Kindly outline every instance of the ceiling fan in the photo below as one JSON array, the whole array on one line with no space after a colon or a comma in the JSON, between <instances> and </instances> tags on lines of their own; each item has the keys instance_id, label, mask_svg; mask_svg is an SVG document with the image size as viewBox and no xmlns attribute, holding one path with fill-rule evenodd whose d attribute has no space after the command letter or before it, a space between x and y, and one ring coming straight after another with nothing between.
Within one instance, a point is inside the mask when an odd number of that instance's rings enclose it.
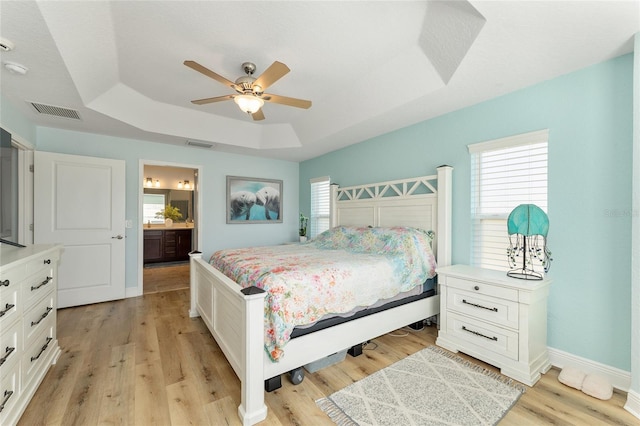
<instances>
[{"instance_id":1,"label":"ceiling fan","mask_svg":"<svg viewBox=\"0 0 640 426\"><path fill-rule=\"evenodd\" d=\"M265 116L261 109L265 102L271 102L299 108L308 109L312 105L311 101L277 95L264 93L267 88L291 71L285 64L276 61L257 78L252 76L256 69L255 64L248 62L242 63L242 68L247 75L238 78L233 82L201 65L194 61L186 60L183 64L221 83L238 93L190 101L193 103L199 105L229 100L233 99L242 111L252 116L253 120L263 120Z\"/></svg>"}]
</instances>

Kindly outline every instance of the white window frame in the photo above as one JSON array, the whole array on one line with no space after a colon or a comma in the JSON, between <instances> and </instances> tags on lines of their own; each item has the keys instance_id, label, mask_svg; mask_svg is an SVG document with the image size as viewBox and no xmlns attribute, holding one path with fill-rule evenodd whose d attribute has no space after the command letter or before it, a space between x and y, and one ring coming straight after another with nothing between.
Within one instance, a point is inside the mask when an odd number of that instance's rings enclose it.
<instances>
[{"instance_id":1,"label":"white window frame","mask_svg":"<svg viewBox=\"0 0 640 426\"><path fill-rule=\"evenodd\" d=\"M331 184L329 175L310 179L311 195L310 211L308 235L311 238L330 228L330 211L331 199L330 186Z\"/></svg>"},{"instance_id":2,"label":"white window frame","mask_svg":"<svg viewBox=\"0 0 640 426\"><path fill-rule=\"evenodd\" d=\"M503 271L510 269L507 259L507 249L510 245L506 222L510 212L520 204L537 204L546 214L548 202L548 139L549 131L546 129L524 134L468 145L468 149L471 156L471 218L472 224L471 263L476 266ZM481 172L495 163L490 163L489 157L496 158L498 154L505 154L507 163L494 168L499 173L507 173L511 176L523 175L519 186L514 177L513 183L496 179L498 195L496 199L489 199L482 194L488 194L487 174ZM532 161L542 156L541 151L544 151L544 163ZM527 162L517 162L516 157L523 160ZM540 266L534 266L536 270L543 270ZM483 189L483 176L485 185Z\"/></svg>"}]
</instances>

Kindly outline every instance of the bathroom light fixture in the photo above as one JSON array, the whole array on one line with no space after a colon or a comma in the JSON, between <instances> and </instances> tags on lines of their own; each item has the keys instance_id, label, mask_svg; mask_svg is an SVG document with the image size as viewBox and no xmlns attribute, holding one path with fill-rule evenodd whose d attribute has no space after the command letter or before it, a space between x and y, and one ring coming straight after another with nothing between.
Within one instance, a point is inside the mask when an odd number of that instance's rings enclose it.
<instances>
[{"instance_id":1,"label":"bathroom light fixture","mask_svg":"<svg viewBox=\"0 0 640 426\"><path fill-rule=\"evenodd\" d=\"M160 187L160 182L157 178L155 182L155 187Z\"/></svg>"},{"instance_id":2,"label":"bathroom light fixture","mask_svg":"<svg viewBox=\"0 0 640 426\"><path fill-rule=\"evenodd\" d=\"M183 189L183 185L182 181L179 181L177 186L179 190L180 189Z\"/></svg>"},{"instance_id":3,"label":"bathroom light fixture","mask_svg":"<svg viewBox=\"0 0 640 426\"><path fill-rule=\"evenodd\" d=\"M145 186L148 187L152 187L153 185L152 179L151 177L147 177L145 182Z\"/></svg>"},{"instance_id":4,"label":"bathroom light fixture","mask_svg":"<svg viewBox=\"0 0 640 426\"><path fill-rule=\"evenodd\" d=\"M260 98L256 96L243 94L244 95L239 95L234 97L234 101L239 107L242 111L247 113L252 114L256 112L264 105L264 101Z\"/></svg>"},{"instance_id":5,"label":"bathroom light fixture","mask_svg":"<svg viewBox=\"0 0 640 426\"><path fill-rule=\"evenodd\" d=\"M184 188L186 189L190 189L190 184L188 180L185 180L184 183Z\"/></svg>"}]
</instances>

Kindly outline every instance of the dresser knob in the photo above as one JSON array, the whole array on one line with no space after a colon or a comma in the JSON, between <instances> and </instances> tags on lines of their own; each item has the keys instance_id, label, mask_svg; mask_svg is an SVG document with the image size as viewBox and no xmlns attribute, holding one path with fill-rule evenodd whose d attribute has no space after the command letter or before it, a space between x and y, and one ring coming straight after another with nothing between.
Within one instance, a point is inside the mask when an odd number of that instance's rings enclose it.
<instances>
[{"instance_id":1,"label":"dresser knob","mask_svg":"<svg viewBox=\"0 0 640 426\"><path fill-rule=\"evenodd\" d=\"M478 291L479 290L479 286L475 285L477 286L474 286L474 290Z\"/></svg>"}]
</instances>

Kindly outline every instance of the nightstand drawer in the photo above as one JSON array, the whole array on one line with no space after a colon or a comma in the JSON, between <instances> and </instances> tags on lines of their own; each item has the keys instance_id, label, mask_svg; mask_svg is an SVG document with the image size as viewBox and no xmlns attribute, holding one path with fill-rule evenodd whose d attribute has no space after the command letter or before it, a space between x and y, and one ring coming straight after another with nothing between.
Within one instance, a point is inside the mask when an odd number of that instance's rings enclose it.
<instances>
[{"instance_id":1,"label":"nightstand drawer","mask_svg":"<svg viewBox=\"0 0 640 426\"><path fill-rule=\"evenodd\" d=\"M453 337L496 353L517 361L518 359L518 333L485 323L453 313L447 313L447 333L450 333Z\"/></svg>"},{"instance_id":2,"label":"nightstand drawer","mask_svg":"<svg viewBox=\"0 0 640 426\"><path fill-rule=\"evenodd\" d=\"M508 288L476 281L467 280L454 277L446 277L446 285L449 287L467 291L474 293L480 293L487 296L496 297L517 302L518 300L518 290L513 288Z\"/></svg>"},{"instance_id":3,"label":"nightstand drawer","mask_svg":"<svg viewBox=\"0 0 640 426\"><path fill-rule=\"evenodd\" d=\"M474 293L453 288L447 293L447 309L500 325L516 329L518 328L518 303L514 301L488 296L478 292Z\"/></svg>"}]
</instances>

